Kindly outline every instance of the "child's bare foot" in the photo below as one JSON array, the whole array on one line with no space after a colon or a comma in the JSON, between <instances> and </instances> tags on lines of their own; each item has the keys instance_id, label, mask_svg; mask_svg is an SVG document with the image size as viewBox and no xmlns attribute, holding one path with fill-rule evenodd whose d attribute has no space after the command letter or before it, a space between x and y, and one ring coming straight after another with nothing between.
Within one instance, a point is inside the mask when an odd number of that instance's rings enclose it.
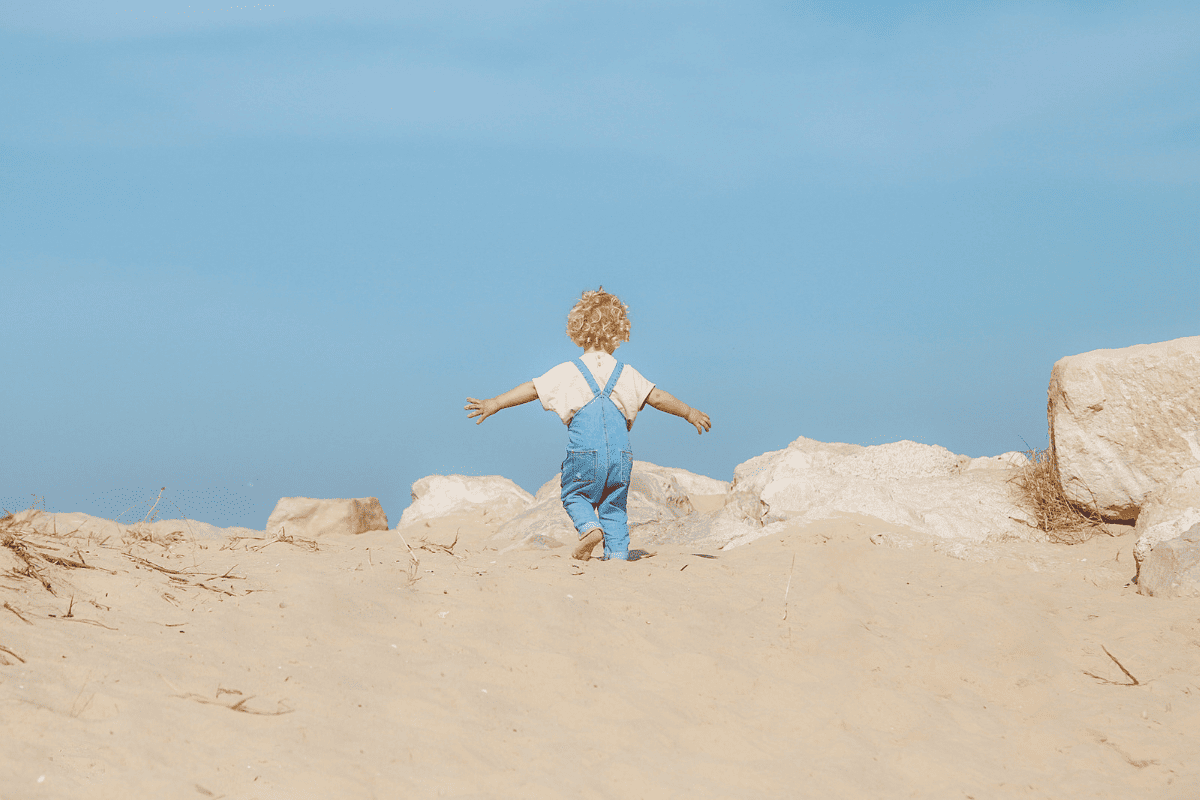
<instances>
[{"instance_id":1,"label":"child's bare foot","mask_svg":"<svg viewBox=\"0 0 1200 800\"><path fill-rule=\"evenodd\" d=\"M572 558L579 560L590 560L592 552L596 545L603 541L603 532L601 528L592 528L586 535L572 553Z\"/></svg>"}]
</instances>

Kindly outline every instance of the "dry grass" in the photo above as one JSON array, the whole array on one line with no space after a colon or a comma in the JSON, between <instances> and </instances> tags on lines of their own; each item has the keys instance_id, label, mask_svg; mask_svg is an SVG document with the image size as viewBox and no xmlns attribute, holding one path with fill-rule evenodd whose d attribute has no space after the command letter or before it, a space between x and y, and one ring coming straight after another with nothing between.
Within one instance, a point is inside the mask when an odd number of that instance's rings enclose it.
<instances>
[{"instance_id":1,"label":"dry grass","mask_svg":"<svg viewBox=\"0 0 1200 800\"><path fill-rule=\"evenodd\" d=\"M23 566L11 570L12 577L33 579L40 583L50 594L55 594L52 584L44 574L45 566L40 562L55 563L43 553L36 551L26 537L26 531L18 526L12 513L6 513L0 520L0 545L9 550Z\"/></svg>"},{"instance_id":2,"label":"dry grass","mask_svg":"<svg viewBox=\"0 0 1200 800\"><path fill-rule=\"evenodd\" d=\"M1016 489L1020 501L1029 509L1037 523L1036 527L1045 533L1048 540L1063 544L1078 544L1086 541L1098 534L1108 534L1099 515L1072 502L1065 493L1058 479L1052 455L1049 449L1039 450L1030 449L1025 453L1030 463L1021 469L1010 481Z\"/></svg>"},{"instance_id":3,"label":"dry grass","mask_svg":"<svg viewBox=\"0 0 1200 800\"><path fill-rule=\"evenodd\" d=\"M154 570L166 576L172 588L199 589L235 597L253 590L249 589L239 593L220 585L218 581L244 580L243 576L232 575L230 569L224 574L201 571L196 564L196 543L192 536L192 568L174 569L137 554L140 550L147 556L163 551L177 558L185 557L171 552L171 546L188 541L189 537L182 531L156 533L151 529L162 492L141 522L128 527L115 523L119 536L112 544L107 544L112 536L93 543L91 533L86 541L78 531L59 532L55 523L52 530L36 528L34 524L8 513L0 517L0 554L11 554L0 562L11 566L0 566L0 578L37 581L50 595L57 596L64 584L70 587L69 570L97 570L115 575L119 571L86 562L81 547L93 547L119 553L139 568ZM75 619L69 609L67 614L56 618L105 626L95 620ZM5 601L4 608L19 616L19 610ZM98 608L108 609L94 600L88 600ZM290 538L280 540L295 544ZM163 594L170 601L172 596Z\"/></svg>"}]
</instances>

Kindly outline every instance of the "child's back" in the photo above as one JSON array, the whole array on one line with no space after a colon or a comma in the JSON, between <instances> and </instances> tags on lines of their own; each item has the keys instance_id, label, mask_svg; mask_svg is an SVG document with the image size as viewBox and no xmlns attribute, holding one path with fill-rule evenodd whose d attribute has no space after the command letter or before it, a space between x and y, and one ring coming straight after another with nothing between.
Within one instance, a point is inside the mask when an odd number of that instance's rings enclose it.
<instances>
[{"instance_id":1,"label":"child's back","mask_svg":"<svg viewBox=\"0 0 1200 800\"><path fill-rule=\"evenodd\" d=\"M560 364L543 375L494 398L481 401L468 397L469 418L479 417L477 424L501 409L540 399L544 408L555 412L568 427L569 445L562 467L562 502L579 535L581 544L572 555L585 560L603 537L605 559L628 560L629 540L626 506L632 467L632 454L628 434L638 412L646 404L688 420L701 434L712 426L707 415L689 407L645 379L635 369L616 360L611 353L630 336L627 309L615 296L601 291L586 292L568 316L568 336L586 351L580 358Z\"/></svg>"}]
</instances>

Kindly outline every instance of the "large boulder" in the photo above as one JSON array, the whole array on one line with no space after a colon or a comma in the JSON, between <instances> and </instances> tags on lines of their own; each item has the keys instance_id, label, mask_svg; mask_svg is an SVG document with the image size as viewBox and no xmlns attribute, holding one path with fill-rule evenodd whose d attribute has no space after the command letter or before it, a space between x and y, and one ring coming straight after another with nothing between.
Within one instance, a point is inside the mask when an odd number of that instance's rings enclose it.
<instances>
[{"instance_id":1,"label":"large boulder","mask_svg":"<svg viewBox=\"0 0 1200 800\"><path fill-rule=\"evenodd\" d=\"M399 525L403 526L452 514L476 512L488 515L490 521L503 522L523 512L533 501L533 496L512 481L501 476L467 476L454 474L450 475L432 475L421 478L413 484L411 492L412 503L402 514Z\"/></svg>"},{"instance_id":2,"label":"large boulder","mask_svg":"<svg viewBox=\"0 0 1200 800\"><path fill-rule=\"evenodd\" d=\"M1139 571L1139 585L1142 564L1152 551L1162 543L1177 538L1200 522L1200 467L1186 471L1175 480L1165 486L1150 493L1147 497L1138 518L1135 530L1137 537L1133 552Z\"/></svg>"},{"instance_id":3,"label":"large boulder","mask_svg":"<svg viewBox=\"0 0 1200 800\"><path fill-rule=\"evenodd\" d=\"M388 522L377 498L333 499L318 499L303 497L285 497L278 501L267 522L266 533L268 537L279 535L312 539L328 535L345 534L360 534L368 531L389 529Z\"/></svg>"},{"instance_id":4,"label":"large boulder","mask_svg":"<svg viewBox=\"0 0 1200 800\"><path fill-rule=\"evenodd\" d=\"M777 522L810 522L851 514L867 515L907 529L940 537L975 543L990 539L1031 539L1034 535L1033 519L1018 502L1010 479L1023 460L1010 453L981 462L937 446L905 441L873 446L820 442L800 436L785 449L762 454L738 466L725 512L741 515L752 527L725 543L738 545L763 535Z\"/></svg>"},{"instance_id":5,"label":"large boulder","mask_svg":"<svg viewBox=\"0 0 1200 800\"><path fill-rule=\"evenodd\" d=\"M652 463L634 460L627 506L631 537L637 545L638 527L667 522L695 513L690 496L724 494L730 484L680 469L661 467ZM494 534L493 539L507 543L510 547L533 548L550 548L576 542L578 538L573 526L561 503L561 476L557 475L539 489L528 509L511 519Z\"/></svg>"},{"instance_id":6,"label":"large boulder","mask_svg":"<svg viewBox=\"0 0 1200 800\"><path fill-rule=\"evenodd\" d=\"M1051 448L1060 483L1072 502L1093 509L1110 522L1135 520L1148 494L1200 463L1200 336L1160 343L1113 350L1099 350L1064 358L1055 363L1050 378L1048 411Z\"/></svg>"},{"instance_id":7,"label":"large boulder","mask_svg":"<svg viewBox=\"0 0 1200 800\"><path fill-rule=\"evenodd\" d=\"M1140 593L1151 596L1169 598L1191 598L1200 597L1200 524L1196 524L1178 537L1161 543L1150 552L1140 564L1138 584Z\"/></svg>"}]
</instances>

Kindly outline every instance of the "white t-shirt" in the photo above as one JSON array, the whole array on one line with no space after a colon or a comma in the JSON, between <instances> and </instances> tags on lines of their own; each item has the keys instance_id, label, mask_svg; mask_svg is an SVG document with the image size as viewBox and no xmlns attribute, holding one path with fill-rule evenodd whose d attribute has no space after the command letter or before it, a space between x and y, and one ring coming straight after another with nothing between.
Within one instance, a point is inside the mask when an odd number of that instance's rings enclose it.
<instances>
[{"instance_id":1,"label":"white t-shirt","mask_svg":"<svg viewBox=\"0 0 1200 800\"><path fill-rule=\"evenodd\" d=\"M543 375L533 379L538 396L544 409L555 412L565 424L569 424L575 413L594 398L592 390L574 362L565 362L556 366ZM644 406L655 385L647 380L630 365L626 364L610 396L627 421L627 426L631 428L638 412ZM606 386L618 360L606 352L584 353L580 358L591 373L601 391Z\"/></svg>"}]
</instances>

